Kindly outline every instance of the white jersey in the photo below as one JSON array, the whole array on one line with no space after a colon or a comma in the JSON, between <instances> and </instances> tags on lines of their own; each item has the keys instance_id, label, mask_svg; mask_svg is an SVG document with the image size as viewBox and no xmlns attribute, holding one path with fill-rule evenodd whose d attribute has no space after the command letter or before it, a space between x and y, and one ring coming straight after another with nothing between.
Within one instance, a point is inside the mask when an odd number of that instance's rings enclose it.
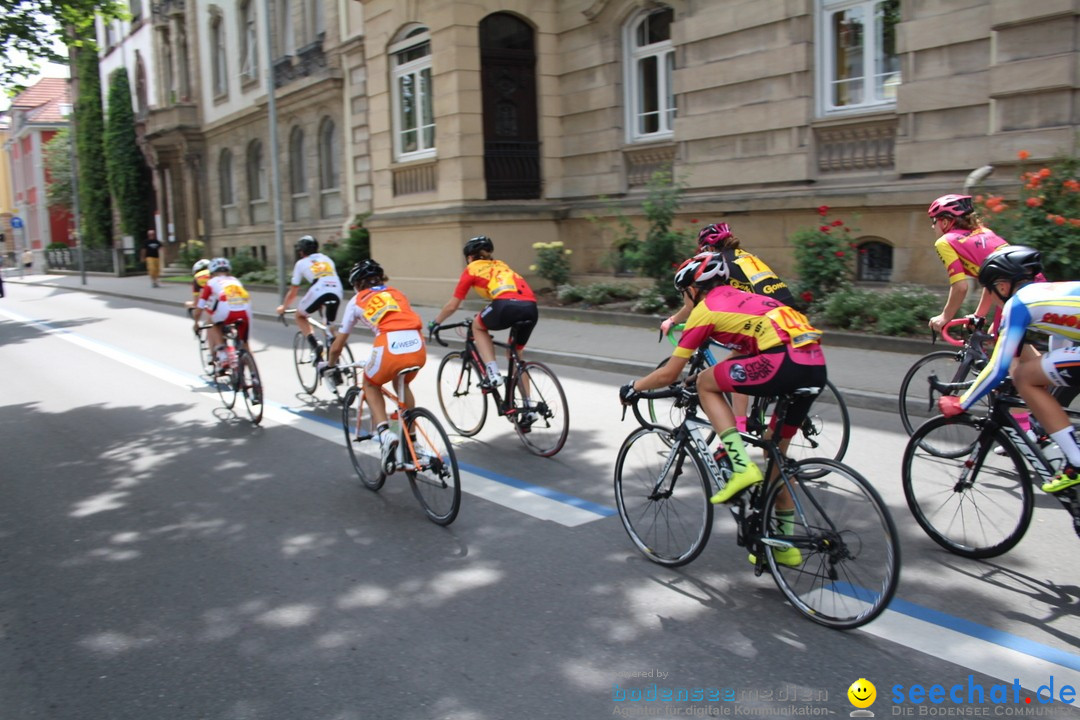
<instances>
[{"instance_id":1,"label":"white jersey","mask_svg":"<svg viewBox=\"0 0 1080 720\"><path fill-rule=\"evenodd\" d=\"M298 260L295 264L291 281L292 286L299 286L304 279L312 285L305 296L315 298L327 294L333 294L340 298L344 297L340 280L337 274L335 265L332 259L321 253L314 253Z\"/></svg>"}]
</instances>

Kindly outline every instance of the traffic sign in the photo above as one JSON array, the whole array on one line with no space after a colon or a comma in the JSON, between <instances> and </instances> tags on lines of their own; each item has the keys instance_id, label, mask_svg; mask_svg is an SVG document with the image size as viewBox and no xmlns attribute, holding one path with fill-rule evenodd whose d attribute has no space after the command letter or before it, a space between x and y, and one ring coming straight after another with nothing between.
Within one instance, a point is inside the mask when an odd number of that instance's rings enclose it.
<instances>
[{"instance_id":1,"label":"traffic sign","mask_svg":"<svg viewBox=\"0 0 1080 720\"><path fill-rule=\"evenodd\" d=\"M23 228L23 222L21 217L15 216L11 220L11 227L15 229L19 229Z\"/></svg>"}]
</instances>

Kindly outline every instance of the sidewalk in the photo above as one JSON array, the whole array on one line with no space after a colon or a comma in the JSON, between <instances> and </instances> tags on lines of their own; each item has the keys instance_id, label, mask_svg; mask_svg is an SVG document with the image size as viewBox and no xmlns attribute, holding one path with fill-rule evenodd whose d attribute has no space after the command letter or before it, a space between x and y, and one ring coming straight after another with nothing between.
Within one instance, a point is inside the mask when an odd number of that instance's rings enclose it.
<instances>
[{"instance_id":1,"label":"sidewalk","mask_svg":"<svg viewBox=\"0 0 1080 720\"><path fill-rule=\"evenodd\" d=\"M604 312L541 308L541 319L529 343L528 357L553 364L585 368L623 374L627 379L643 375L671 353L668 341L659 342L659 318ZM942 346L932 346L930 342L868 336L849 333L826 332L824 345L829 365L829 379L841 390L849 406L890 412L897 409L896 395L901 379L916 358ZM184 301L190 299L190 285L163 281L160 288L152 288L147 276L118 277L88 274L85 286L78 275L28 275L21 277L13 272L4 277L8 296L17 296L20 284L40 285L157 303L174 307L179 312ZM274 310L281 301L275 290L253 289L251 293L256 316L261 319L276 320ZM436 315L438 307L414 306L426 323ZM465 318L465 312L460 310L451 320Z\"/></svg>"}]
</instances>

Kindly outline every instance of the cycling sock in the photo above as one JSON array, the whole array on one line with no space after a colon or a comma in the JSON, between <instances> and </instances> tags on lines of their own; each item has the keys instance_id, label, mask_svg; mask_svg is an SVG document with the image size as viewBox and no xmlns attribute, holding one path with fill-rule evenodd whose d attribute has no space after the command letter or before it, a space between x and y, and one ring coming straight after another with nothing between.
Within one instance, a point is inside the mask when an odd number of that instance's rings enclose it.
<instances>
[{"instance_id":1,"label":"cycling sock","mask_svg":"<svg viewBox=\"0 0 1080 720\"><path fill-rule=\"evenodd\" d=\"M496 361L491 361L486 363L486 367L489 378L494 379L499 377L499 369L498 365Z\"/></svg>"},{"instance_id":2,"label":"cycling sock","mask_svg":"<svg viewBox=\"0 0 1080 720\"><path fill-rule=\"evenodd\" d=\"M1080 467L1080 448L1077 444L1072 426L1068 426L1060 430L1050 434L1050 438L1058 445L1065 457L1068 463L1074 467Z\"/></svg>"},{"instance_id":3,"label":"cycling sock","mask_svg":"<svg viewBox=\"0 0 1080 720\"><path fill-rule=\"evenodd\" d=\"M745 432L747 427L747 420L746 416L736 416L735 418L736 426L735 424L736 429L740 432Z\"/></svg>"},{"instance_id":4,"label":"cycling sock","mask_svg":"<svg viewBox=\"0 0 1080 720\"><path fill-rule=\"evenodd\" d=\"M777 522L777 534L789 536L793 534L794 530L794 508L787 510L777 510L775 514Z\"/></svg>"},{"instance_id":5,"label":"cycling sock","mask_svg":"<svg viewBox=\"0 0 1080 720\"><path fill-rule=\"evenodd\" d=\"M306 336L309 344L313 349L318 349L319 345L318 341L314 333L313 333Z\"/></svg>"},{"instance_id":6,"label":"cycling sock","mask_svg":"<svg viewBox=\"0 0 1080 720\"><path fill-rule=\"evenodd\" d=\"M720 433L720 438L726 449L733 466L735 473L739 473L747 471L754 463L749 457L739 431L734 428L730 428Z\"/></svg>"}]
</instances>

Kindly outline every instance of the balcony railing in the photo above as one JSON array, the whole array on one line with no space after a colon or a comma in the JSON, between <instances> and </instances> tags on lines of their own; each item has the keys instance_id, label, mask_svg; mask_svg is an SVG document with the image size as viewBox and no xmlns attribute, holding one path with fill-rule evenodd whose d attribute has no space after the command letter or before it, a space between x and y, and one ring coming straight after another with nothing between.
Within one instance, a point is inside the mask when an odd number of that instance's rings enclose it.
<instances>
[{"instance_id":1,"label":"balcony railing","mask_svg":"<svg viewBox=\"0 0 1080 720\"><path fill-rule=\"evenodd\" d=\"M818 171L823 174L850 173L881 171L891 171L895 169L895 141L899 121L894 117L889 118L814 127Z\"/></svg>"}]
</instances>

